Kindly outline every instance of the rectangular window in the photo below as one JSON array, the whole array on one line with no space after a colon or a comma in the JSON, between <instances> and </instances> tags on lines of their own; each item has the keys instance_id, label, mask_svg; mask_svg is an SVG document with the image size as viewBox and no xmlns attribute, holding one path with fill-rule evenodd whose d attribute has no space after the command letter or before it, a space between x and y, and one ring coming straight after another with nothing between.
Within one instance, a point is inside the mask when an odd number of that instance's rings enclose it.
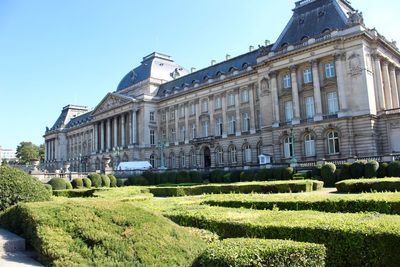
<instances>
[{"instance_id":1,"label":"rectangular window","mask_svg":"<svg viewBox=\"0 0 400 267\"><path fill-rule=\"evenodd\" d=\"M196 114L196 107L194 103L191 103L190 108L191 113L189 114L194 115Z\"/></svg>"},{"instance_id":2,"label":"rectangular window","mask_svg":"<svg viewBox=\"0 0 400 267\"><path fill-rule=\"evenodd\" d=\"M215 109L219 109L222 108L222 103L221 96L220 98L219 96L215 98Z\"/></svg>"},{"instance_id":3,"label":"rectangular window","mask_svg":"<svg viewBox=\"0 0 400 267\"><path fill-rule=\"evenodd\" d=\"M306 97L305 101L306 111L306 115L307 119L311 119L313 118L315 114L314 105L314 99L311 95L311 97Z\"/></svg>"},{"instance_id":4,"label":"rectangular window","mask_svg":"<svg viewBox=\"0 0 400 267\"><path fill-rule=\"evenodd\" d=\"M203 100L202 103L202 112L208 112L208 101L207 100Z\"/></svg>"},{"instance_id":5,"label":"rectangular window","mask_svg":"<svg viewBox=\"0 0 400 267\"><path fill-rule=\"evenodd\" d=\"M186 132L185 130L185 126L181 126L180 131L180 141L183 142L185 141L185 136Z\"/></svg>"},{"instance_id":6,"label":"rectangular window","mask_svg":"<svg viewBox=\"0 0 400 267\"><path fill-rule=\"evenodd\" d=\"M291 88L292 84L291 86L291 76L288 72L288 74L285 74L283 77L283 88L286 89Z\"/></svg>"},{"instance_id":7,"label":"rectangular window","mask_svg":"<svg viewBox=\"0 0 400 267\"><path fill-rule=\"evenodd\" d=\"M208 121L204 121L202 125L203 127L203 137L208 137L209 133L208 132L208 128L209 124Z\"/></svg>"},{"instance_id":8,"label":"rectangular window","mask_svg":"<svg viewBox=\"0 0 400 267\"><path fill-rule=\"evenodd\" d=\"M293 119L293 106L292 101L288 101L284 103L285 111L285 116L286 122L291 122Z\"/></svg>"},{"instance_id":9,"label":"rectangular window","mask_svg":"<svg viewBox=\"0 0 400 267\"><path fill-rule=\"evenodd\" d=\"M235 134L236 130L236 126L235 117L233 116L231 116L229 120L229 134Z\"/></svg>"},{"instance_id":10,"label":"rectangular window","mask_svg":"<svg viewBox=\"0 0 400 267\"><path fill-rule=\"evenodd\" d=\"M326 63L325 66L325 74L326 78L331 78L335 77L335 70L334 63L330 62L331 63Z\"/></svg>"},{"instance_id":11,"label":"rectangular window","mask_svg":"<svg viewBox=\"0 0 400 267\"><path fill-rule=\"evenodd\" d=\"M161 117L162 117L162 121L166 121L166 113L167 112L163 111Z\"/></svg>"},{"instance_id":12,"label":"rectangular window","mask_svg":"<svg viewBox=\"0 0 400 267\"><path fill-rule=\"evenodd\" d=\"M251 131L250 130L250 117L248 113L246 112L242 114L243 122L242 130L245 132Z\"/></svg>"},{"instance_id":13,"label":"rectangular window","mask_svg":"<svg viewBox=\"0 0 400 267\"><path fill-rule=\"evenodd\" d=\"M328 106L328 113L331 114L336 114L339 110L337 94L336 92L331 92L327 94Z\"/></svg>"},{"instance_id":14,"label":"rectangular window","mask_svg":"<svg viewBox=\"0 0 400 267\"><path fill-rule=\"evenodd\" d=\"M223 127L222 118L220 117L216 119L216 128L215 130L216 136L222 136L223 131Z\"/></svg>"},{"instance_id":15,"label":"rectangular window","mask_svg":"<svg viewBox=\"0 0 400 267\"><path fill-rule=\"evenodd\" d=\"M249 100L249 92L246 88L245 90L242 90L241 93L241 102L244 103L248 102Z\"/></svg>"},{"instance_id":16,"label":"rectangular window","mask_svg":"<svg viewBox=\"0 0 400 267\"><path fill-rule=\"evenodd\" d=\"M170 113L170 119L173 120L175 119L175 110L171 110Z\"/></svg>"},{"instance_id":17,"label":"rectangular window","mask_svg":"<svg viewBox=\"0 0 400 267\"><path fill-rule=\"evenodd\" d=\"M167 141L166 138L166 130L162 130L162 136L163 140L161 141L166 142Z\"/></svg>"},{"instance_id":18,"label":"rectangular window","mask_svg":"<svg viewBox=\"0 0 400 267\"><path fill-rule=\"evenodd\" d=\"M228 96L228 106L232 106L235 105L235 95L232 93L231 92Z\"/></svg>"},{"instance_id":19,"label":"rectangular window","mask_svg":"<svg viewBox=\"0 0 400 267\"><path fill-rule=\"evenodd\" d=\"M155 131L154 130L150 130L150 143L151 145L155 145Z\"/></svg>"},{"instance_id":20,"label":"rectangular window","mask_svg":"<svg viewBox=\"0 0 400 267\"><path fill-rule=\"evenodd\" d=\"M192 124L191 133L192 139L195 139L196 137L196 124L194 123Z\"/></svg>"},{"instance_id":21,"label":"rectangular window","mask_svg":"<svg viewBox=\"0 0 400 267\"><path fill-rule=\"evenodd\" d=\"M261 118L261 114L260 110L257 110L256 113L257 118L255 119L257 119L257 123L256 128L259 129L261 128L262 123Z\"/></svg>"},{"instance_id":22,"label":"rectangular window","mask_svg":"<svg viewBox=\"0 0 400 267\"><path fill-rule=\"evenodd\" d=\"M171 129L170 138L170 142L173 143L176 141L176 133L174 128Z\"/></svg>"},{"instance_id":23,"label":"rectangular window","mask_svg":"<svg viewBox=\"0 0 400 267\"><path fill-rule=\"evenodd\" d=\"M308 69L304 69L303 74L303 76L304 84L308 84L312 83L312 72L310 68L306 68Z\"/></svg>"},{"instance_id":24,"label":"rectangular window","mask_svg":"<svg viewBox=\"0 0 400 267\"><path fill-rule=\"evenodd\" d=\"M180 107L180 118L186 117L185 116L185 107L186 106L182 105Z\"/></svg>"},{"instance_id":25,"label":"rectangular window","mask_svg":"<svg viewBox=\"0 0 400 267\"><path fill-rule=\"evenodd\" d=\"M149 116L149 120L152 122L154 122L155 117L154 116L154 111L150 111Z\"/></svg>"}]
</instances>

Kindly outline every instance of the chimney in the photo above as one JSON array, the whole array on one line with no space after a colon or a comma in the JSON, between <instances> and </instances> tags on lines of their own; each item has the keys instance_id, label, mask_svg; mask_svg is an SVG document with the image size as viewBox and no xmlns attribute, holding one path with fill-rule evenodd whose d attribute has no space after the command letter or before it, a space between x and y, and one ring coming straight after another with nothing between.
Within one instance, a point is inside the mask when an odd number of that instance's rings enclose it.
<instances>
[{"instance_id":1,"label":"chimney","mask_svg":"<svg viewBox=\"0 0 400 267\"><path fill-rule=\"evenodd\" d=\"M226 55L226 60L227 60L231 59L231 55L227 54Z\"/></svg>"},{"instance_id":2,"label":"chimney","mask_svg":"<svg viewBox=\"0 0 400 267\"><path fill-rule=\"evenodd\" d=\"M216 64L216 60L211 60L211 66L215 65Z\"/></svg>"},{"instance_id":3,"label":"chimney","mask_svg":"<svg viewBox=\"0 0 400 267\"><path fill-rule=\"evenodd\" d=\"M249 46L249 52L252 52L254 50L254 46L250 45L252 46Z\"/></svg>"},{"instance_id":4,"label":"chimney","mask_svg":"<svg viewBox=\"0 0 400 267\"><path fill-rule=\"evenodd\" d=\"M196 68L194 67L191 68L191 73L195 72L196 70Z\"/></svg>"}]
</instances>

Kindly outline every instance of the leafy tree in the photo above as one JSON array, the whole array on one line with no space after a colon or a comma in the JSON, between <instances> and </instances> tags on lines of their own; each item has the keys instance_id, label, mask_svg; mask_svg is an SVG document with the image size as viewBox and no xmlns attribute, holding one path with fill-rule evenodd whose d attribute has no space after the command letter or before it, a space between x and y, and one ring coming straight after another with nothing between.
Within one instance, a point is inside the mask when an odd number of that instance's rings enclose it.
<instances>
[{"instance_id":1,"label":"leafy tree","mask_svg":"<svg viewBox=\"0 0 400 267\"><path fill-rule=\"evenodd\" d=\"M1 166L7 166L8 164L7 160L5 159L3 159L1 163Z\"/></svg>"},{"instance_id":2,"label":"leafy tree","mask_svg":"<svg viewBox=\"0 0 400 267\"><path fill-rule=\"evenodd\" d=\"M43 159L40 157L44 155L44 148L43 146L43 151L41 156L41 148L31 142L21 142L17 147L16 154L17 158L18 158L20 163L24 164L31 161L32 160L38 160Z\"/></svg>"}]
</instances>

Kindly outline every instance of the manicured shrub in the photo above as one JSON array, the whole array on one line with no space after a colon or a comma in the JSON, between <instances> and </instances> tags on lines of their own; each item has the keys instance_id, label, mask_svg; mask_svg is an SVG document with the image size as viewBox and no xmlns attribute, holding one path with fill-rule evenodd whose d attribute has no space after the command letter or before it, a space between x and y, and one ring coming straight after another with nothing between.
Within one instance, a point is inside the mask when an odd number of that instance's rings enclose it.
<instances>
[{"instance_id":1,"label":"manicured shrub","mask_svg":"<svg viewBox=\"0 0 400 267\"><path fill-rule=\"evenodd\" d=\"M239 170L233 170L235 171L231 171L230 176L230 182L234 183L236 182L240 182L240 177L241 171Z\"/></svg>"},{"instance_id":2,"label":"manicured shrub","mask_svg":"<svg viewBox=\"0 0 400 267\"><path fill-rule=\"evenodd\" d=\"M400 191L400 178L372 178L367 179L362 179L344 180L336 183L336 187L339 193L349 193L372 192L393 192Z\"/></svg>"},{"instance_id":3,"label":"manicured shrub","mask_svg":"<svg viewBox=\"0 0 400 267\"><path fill-rule=\"evenodd\" d=\"M240 173L240 181L244 182L247 181L254 181L255 179L255 172L252 170L245 170Z\"/></svg>"},{"instance_id":4,"label":"manicured shrub","mask_svg":"<svg viewBox=\"0 0 400 267\"><path fill-rule=\"evenodd\" d=\"M117 187L123 187L124 186L126 181L128 180L126 179L117 179Z\"/></svg>"},{"instance_id":5,"label":"manicured shrub","mask_svg":"<svg viewBox=\"0 0 400 267\"><path fill-rule=\"evenodd\" d=\"M115 176L113 175L108 175L108 176L110 180L110 187L117 187L117 180Z\"/></svg>"},{"instance_id":6,"label":"manicured shrub","mask_svg":"<svg viewBox=\"0 0 400 267\"><path fill-rule=\"evenodd\" d=\"M149 171L144 171L146 172L143 172L141 176L142 176L147 180L149 185L154 185L159 184L158 173Z\"/></svg>"},{"instance_id":7,"label":"manicured shrub","mask_svg":"<svg viewBox=\"0 0 400 267\"><path fill-rule=\"evenodd\" d=\"M92 187L92 183L90 179L88 178L84 178L82 179L83 183L83 186L86 188L90 188Z\"/></svg>"},{"instance_id":8,"label":"manicured shrub","mask_svg":"<svg viewBox=\"0 0 400 267\"><path fill-rule=\"evenodd\" d=\"M387 176L390 177L400 177L400 161L394 161L390 163L387 169Z\"/></svg>"},{"instance_id":9,"label":"manicured shrub","mask_svg":"<svg viewBox=\"0 0 400 267\"><path fill-rule=\"evenodd\" d=\"M387 173L387 169L389 165L388 163L381 163L377 172L377 177L379 178L383 178L388 176Z\"/></svg>"},{"instance_id":10,"label":"manicured shrub","mask_svg":"<svg viewBox=\"0 0 400 267\"><path fill-rule=\"evenodd\" d=\"M341 171L339 176L338 181L344 180L352 178L351 175L351 165L353 164L349 163L344 163L341 167Z\"/></svg>"},{"instance_id":11,"label":"manicured shrub","mask_svg":"<svg viewBox=\"0 0 400 267\"><path fill-rule=\"evenodd\" d=\"M6 165L4 166L0 166L0 211L20 202L30 202L43 201L50 200L51 193L46 188L38 179L26 173L15 168Z\"/></svg>"},{"instance_id":12,"label":"manicured shrub","mask_svg":"<svg viewBox=\"0 0 400 267\"><path fill-rule=\"evenodd\" d=\"M64 179L55 177L56 178L53 178L47 183L51 185L53 190L65 190L67 185L66 186L66 181Z\"/></svg>"},{"instance_id":13,"label":"manicured shrub","mask_svg":"<svg viewBox=\"0 0 400 267\"><path fill-rule=\"evenodd\" d=\"M223 183L224 181L224 179L225 171L221 170L214 170L210 172L210 182L213 183Z\"/></svg>"},{"instance_id":14,"label":"manicured shrub","mask_svg":"<svg viewBox=\"0 0 400 267\"><path fill-rule=\"evenodd\" d=\"M204 181L201 178L200 174L198 173L200 172L195 171L191 171L189 172L190 180L193 183L201 183Z\"/></svg>"},{"instance_id":15,"label":"manicured shrub","mask_svg":"<svg viewBox=\"0 0 400 267\"><path fill-rule=\"evenodd\" d=\"M230 172L226 172L224 175L223 180L224 183L230 183L231 182L231 178L229 177L231 177L231 173Z\"/></svg>"},{"instance_id":16,"label":"manicured shrub","mask_svg":"<svg viewBox=\"0 0 400 267\"><path fill-rule=\"evenodd\" d=\"M372 178L377 177L377 172L379 168L379 163L377 161L373 160L369 160L365 165L365 170L364 177L367 178Z\"/></svg>"},{"instance_id":17,"label":"manicured shrub","mask_svg":"<svg viewBox=\"0 0 400 267\"><path fill-rule=\"evenodd\" d=\"M272 172L273 180L282 180L283 178L283 172L284 168L278 167L276 168L272 168Z\"/></svg>"},{"instance_id":18,"label":"manicured shrub","mask_svg":"<svg viewBox=\"0 0 400 267\"><path fill-rule=\"evenodd\" d=\"M176 175L177 183L177 184L190 183L190 177L188 172L186 171L181 171L177 172L177 177Z\"/></svg>"},{"instance_id":19,"label":"manicured shrub","mask_svg":"<svg viewBox=\"0 0 400 267\"><path fill-rule=\"evenodd\" d=\"M336 165L332 163L327 163L323 165L321 171L321 177L326 187L334 187L335 185L335 177Z\"/></svg>"},{"instance_id":20,"label":"manicured shrub","mask_svg":"<svg viewBox=\"0 0 400 267\"><path fill-rule=\"evenodd\" d=\"M102 186L103 187L110 187L110 178L108 176L103 174L102 176L101 174Z\"/></svg>"},{"instance_id":21,"label":"manicured shrub","mask_svg":"<svg viewBox=\"0 0 400 267\"><path fill-rule=\"evenodd\" d=\"M59 197L76 198L89 197L93 197L96 190L103 190L101 189L77 189L75 190L55 190L53 191L53 195Z\"/></svg>"},{"instance_id":22,"label":"manicured shrub","mask_svg":"<svg viewBox=\"0 0 400 267\"><path fill-rule=\"evenodd\" d=\"M355 179L363 177L365 172L365 167L366 161L362 160L358 160L352 164L350 168L351 174L351 178Z\"/></svg>"},{"instance_id":23,"label":"manicured shrub","mask_svg":"<svg viewBox=\"0 0 400 267\"><path fill-rule=\"evenodd\" d=\"M294 169L291 167L286 167L288 168L284 168L282 172L282 179L285 180L291 180L293 179Z\"/></svg>"},{"instance_id":24,"label":"manicured shrub","mask_svg":"<svg viewBox=\"0 0 400 267\"><path fill-rule=\"evenodd\" d=\"M263 181L272 180L272 174L271 169L269 169L263 168L265 169L260 169L256 176L257 181Z\"/></svg>"},{"instance_id":25,"label":"manicured shrub","mask_svg":"<svg viewBox=\"0 0 400 267\"><path fill-rule=\"evenodd\" d=\"M314 166L312 170L312 178L317 179L321 178L321 170L323 165L319 164L318 164Z\"/></svg>"},{"instance_id":26,"label":"manicured shrub","mask_svg":"<svg viewBox=\"0 0 400 267\"><path fill-rule=\"evenodd\" d=\"M98 188L102 186L102 179L100 174L96 173L90 173L88 176L88 177L91 181L92 186Z\"/></svg>"},{"instance_id":27,"label":"manicured shrub","mask_svg":"<svg viewBox=\"0 0 400 267\"><path fill-rule=\"evenodd\" d=\"M199 258L198 262L200 266L208 267L209 266L300 266L325 266L326 249L323 245L290 241L288 240L271 240L261 239L239 238L233 238L211 243Z\"/></svg>"},{"instance_id":28,"label":"manicured shrub","mask_svg":"<svg viewBox=\"0 0 400 267\"><path fill-rule=\"evenodd\" d=\"M131 176L125 181L125 185L131 186L134 185L138 185L143 186L148 185L148 183L147 179L142 176Z\"/></svg>"},{"instance_id":29,"label":"manicured shrub","mask_svg":"<svg viewBox=\"0 0 400 267\"><path fill-rule=\"evenodd\" d=\"M50 193L52 196L52 190L53 192L52 188L53 187L49 184L44 184L45 187Z\"/></svg>"},{"instance_id":30,"label":"manicured shrub","mask_svg":"<svg viewBox=\"0 0 400 267\"><path fill-rule=\"evenodd\" d=\"M73 187L74 188L76 189L84 187L83 186L83 182L82 178L77 178L73 179L71 183Z\"/></svg>"},{"instance_id":31,"label":"manicured shrub","mask_svg":"<svg viewBox=\"0 0 400 267\"><path fill-rule=\"evenodd\" d=\"M70 181L66 181L66 189L68 190L72 190L73 188L73 187Z\"/></svg>"}]
</instances>

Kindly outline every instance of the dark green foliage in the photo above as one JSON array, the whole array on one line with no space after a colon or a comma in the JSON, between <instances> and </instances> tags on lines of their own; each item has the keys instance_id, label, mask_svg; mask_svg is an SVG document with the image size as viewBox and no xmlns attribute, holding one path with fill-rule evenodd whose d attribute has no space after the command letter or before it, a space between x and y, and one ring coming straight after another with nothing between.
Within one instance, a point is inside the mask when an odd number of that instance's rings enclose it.
<instances>
[{"instance_id":1,"label":"dark green foliage","mask_svg":"<svg viewBox=\"0 0 400 267\"><path fill-rule=\"evenodd\" d=\"M222 170L214 170L210 172L210 182L213 183L223 183L224 181L224 176L226 172Z\"/></svg>"},{"instance_id":2,"label":"dark green foliage","mask_svg":"<svg viewBox=\"0 0 400 267\"><path fill-rule=\"evenodd\" d=\"M143 186L148 185L148 180L142 176L131 176L126 180L125 185L130 186L134 185L138 185Z\"/></svg>"},{"instance_id":3,"label":"dark green foliage","mask_svg":"<svg viewBox=\"0 0 400 267\"><path fill-rule=\"evenodd\" d=\"M92 186L98 188L102 186L102 179L100 174L96 173L90 173L88 176L89 179L91 180Z\"/></svg>"},{"instance_id":4,"label":"dark green foliage","mask_svg":"<svg viewBox=\"0 0 400 267\"><path fill-rule=\"evenodd\" d=\"M350 168L351 174L351 178L354 179L360 178L364 177L366 161L362 160L360 160L353 163Z\"/></svg>"},{"instance_id":5,"label":"dark green foliage","mask_svg":"<svg viewBox=\"0 0 400 267\"><path fill-rule=\"evenodd\" d=\"M240 177L241 171L239 170L233 170L235 171L231 171L230 174L230 182L234 183L236 182L240 182Z\"/></svg>"},{"instance_id":6,"label":"dark green foliage","mask_svg":"<svg viewBox=\"0 0 400 267\"><path fill-rule=\"evenodd\" d=\"M55 190L53 191L53 195L59 197L76 198L89 197L93 197L95 192L96 192L99 190L105 190L103 189L75 189L73 190Z\"/></svg>"},{"instance_id":7,"label":"dark green foliage","mask_svg":"<svg viewBox=\"0 0 400 267\"><path fill-rule=\"evenodd\" d=\"M335 177L336 165L332 163L327 163L323 165L321 171L321 177L326 187L334 187L335 185Z\"/></svg>"},{"instance_id":8,"label":"dark green foliage","mask_svg":"<svg viewBox=\"0 0 400 267\"><path fill-rule=\"evenodd\" d=\"M83 183L83 186L86 188L90 188L92 187L92 183L90 179L88 178L84 178L82 179Z\"/></svg>"},{"instance_id":9,"label":"dark green foliage","mask_svg":"<svg viewBox=\"0 0 400 267\"><path fill-rule=\"evenodd\" d=\"M0 211L5 209L19 202L30 202L43 201L50 200L51 193L36 178L10 166L0 166Z\"/></svg>"},{"instance_id":10,"label":"dark green foliage","mask_svg":"<svg viewBox=\"0 0 400 267\"><path fill-rule=\"evenodd\" d=\"M381 163L377 172L377 177L379 178L383 178L388 176L387 173L387 169L389 165L388 163Z\"/></svg>"},{"instance_id":11,"label":"dark green foliage","mask_svg":"<svg viewBox=\"0 0 400 267\"><path fill-rule=\"evenodd\" d=\"M328 213L313 211L265 211L249 209L237 209L216 207L198 208L171 211L163 214L182 226L199 227L203 229L211 230L222 238L251 237L269 239L281 239L322 244L327 248L326 266L350 266L357 267L370 266L380 266L397 267L400 261L400 247L396 244L400 244L400 216L365 213L352 214L348 213Z\"/></svg>"},{"instance_id":12,"label":"dark green foliage","mask_svg":"<svg viewBox=\"0 0 400 267\"><path fill-rule=\"evenodd\" d=\"M240 181L244 182L249 181L254 181L256 180L255 173L253 170L245 170L240 173Z\"/></svg>"},{"instance_id":13,"label":"dark green foliage","mask_svg":"<svg viewBox=\"0 0 400 267\"><path fill-rule=\"evenodd\" d=\"M316 179L321 178L321 170L323 165L319 164L318 164L314 166L312 170L312 178Z\"/></svg>"},{"instance_id":14,"label":"dark green foliage","mask_svg":"<svg viewBox=\"0 0 400 267\"><path fill-rule=\"evenodd\" d=\"M110 180L110 187L117 187L117 180L115 176L110 174L109 176L108 174L108 176Z\"/></svg>"},{"instance_id":15,"label":"dark green foliage","mask_svg":"<svg viewBox=\"0 0 400 267\"><path fill-rule=\"evenodd\" d=\"M294 174L293 175L292 179L295 180L301 180L308 179L308 173L306 172L298 172Z\"/></svg>"},{"instance_id":16,"label":"dark green foliage","mask_svg":"<svg viewBox=\"0 0 400 267\"><path fill-rule=\"evenodd\" d=\"M285 180L291 180L293 179L294 169L291 167L287 167L282 170L282 179Z\"/></svg>"},{"instance_id":17,"label":"dark green foliage","mask_svg":"<svg viewBox=\"0 0 400 267\"><path fill-rule=\"evenodd\" d=\"M184 171L178 171L177 174L176 178L177 180L177 184L188 183L190 182L190 177L188 172Z\"/></svg>"},{"instance_id":18,"label":"dark green foliage","mask_svg":"<svg viewBox=\"0 0 400 267\"><path fill-rule=\"evenodd\" d=\"M83 182L82 178L77 178L73 179L71 183L73 187L74 188L76 189L84 187L83 186Z\"/></svg>"},{"instance_id":19,"label":"dark green foliage","mask_svg":"<svg viewBox=\"0 0 400 267\"><path fill-rule=\"evenodd\" d=\"M64 179L55 177L56 178L53 178L47 183L51 185L53 190L62 190L66 189L66 181Z\"/></svg>"},{"instance_id":20,"label":"dark green foliage","mask_svg":"<svg viewBox=\"0 0 400 267\"><path fill-rule=\"evenodd\" d=\"M127 179L117 179L117 187L120 187L124 186Z\"/></svg>"},{"instance_id":21,"label":"dark green foliage","mask_svg":"<svg viewBox=\"0 0 400 267\"><path fill-rule=\"evenodd\" d=\"M53 191L52 189L52 186L48 184L44 184L45 188L50 192L51 196Z\"/></svg>"},{"instance_id":22,"label":"dark green foliage","mask_svg":"<svg viewBox=\"0 0 400 267\"><path fill-rule=\"evenodd\" d=\"M261 239L239 238L232 238L214 242L210 244L200 257L198 261L200 266L206 267L211 266L278 266L319 267L325 265L326 249L323 245L290 241L288 240L271 240Z\"/></svg>"},{"instance_id":23,"label":"dark green foliage","mask_svg":"<svg viewBox=\"0 0 400 267\"><path fill-rule=\"evenodd\" d=\"M103 187L110 187L110 178L108 176L103 174L102 176L101 174L102 186Z\"/></svg>"},{"instance_id":24,"label":"dark green foliage","mask_svg":"<svg viewBox=\"0 0 400 267\"><path fill-rule=\"evenodd\" d=\"M377 172L379 168L379 163L377 161L373 160L369 160L365 165L365 170L364 177L367 178L372 178L377 177ZM400 175L399 176L400 178Z\"/></svg>"},{"instance_id":25,"label":"dark green foliage","mask_svg":"<svg viewBox=\"0 0 400 267\"><path fill-rule=\"evenodd\" d=\"M344 180L336 183L336 187L339 193L349 193L372 192L393 192L400 191L400 178L372 178L368 179L362 179Z\"/></svg>"},{"instance_id":26,"label":"dark green foliage","mask_svg":"<svg viewBox=\"0 0 400 267\"><path fill-rule=\"evenodd\" d=\"M390 177L400 177L400 161L394 161L390 163L387 169L387 176Z\"/></svg>"},{"instance_id":27,"label":"dark green foliage","mask_svg":"<svg viewBox=\"0 0 400 267\"><path fill-rule=\"evenodd\" d=\"M273 168L272 171L272 177L273 175L272 179L275 180L282 180L283 178L283 174L284 168L282 167L276 167L278 168Z\"/></svg>"},{"instance_id":28,"label":"dark green foliage","mask_svg":"<svg viewBox=\"0 0 400 267\"><path fill-rule=\"evenodd\" d=\"M260 169L258 173L257 174L256 179L259 181L265 181L272 180L272 173L271 169L269 169L263 168L265 169Z\"/></svg>"},{"instance_id":29,"label":"dark green foliage","mask_svg":"<svg viewBox=\"0 0 400 267\"><path fill-rule=\"evenodd\" d=\"M351 165L353 164L349 163L344 163L341 167L340 175L338 179L338 181L344 180L352 178L351 175Z\"/></svg>"},{"instance_id":30,"label":"dark green foliage","mask_svg":"<svg viewBox=\"0 0 400 267\"><path fill-rule=\"evenodd\" d=\"M204 181L201 178L200 173L196 171L190 171L189 173L190 179L192 183L201 183Z\"/></svg>"},{"instance_id":31,"label":"dark green foliage","mask_svg":"<svg viewBox=\"0 0 400 267\"><path fill-rule=\"evenodd\" d=\"M66 181L66 189L68 190L72 190L73 188L73 187L70 181Z\"/></svg>"},{"instance_id":32,"label":"dark green foliage","mask_svg":"<svg viewBox=\"0 0 400 267\"><path fill-rule=\"evenodd\" d=\"M149 185L155 185L159 183L158 173L153 172L149 171L144 171L146 172L143 172L141 176L142 176L147 180Z\"/></svg>"}]
</instances>

